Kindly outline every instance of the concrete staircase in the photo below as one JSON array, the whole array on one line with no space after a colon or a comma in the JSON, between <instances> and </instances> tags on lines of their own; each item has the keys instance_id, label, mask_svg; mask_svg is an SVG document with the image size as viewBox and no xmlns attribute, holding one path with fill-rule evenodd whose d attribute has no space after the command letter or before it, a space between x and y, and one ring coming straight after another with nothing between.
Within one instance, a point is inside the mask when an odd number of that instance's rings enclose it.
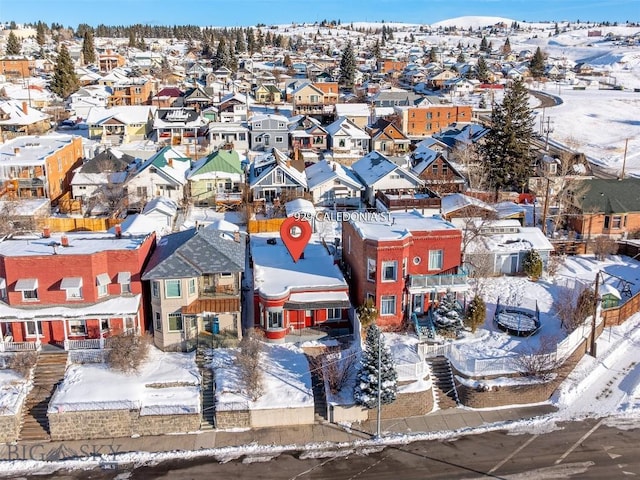
<instances>
[{"instance_id":1,"label":"concrete staircase","mask_svg":"<svg viewBox=\"0 0 640 480\"><path fill-rule=\"evenodd\" d=\"M201 401L201 421L200 430L213 430L215 427L215 408L214 385L214 379L212 370L208 366L211 360L209 350L198 345L196 356L196 364L198 365L200 373L202 377Z\"/></svg>"},{"instance_id":2,"label":"concrete staircase","mask_svg":"<svg viewBox=\"0 0 640 480\"><path fill-rule=\"evenodd\" d=\"M314 415L316 423L325 423L328 419L326 395L324 385L324 378L322 368L322 355L314 356L307 355L310 370L314 400Z\"/></svg>"},{"instance_id":3,"label":"concrete staircase","mask_svg":"<svg viewBox=\"0 0 640 480\"><path fill-rule=\"evenodd\" d=\"M40 352L34 369L33 380L33 387L27 397L22 410L21 426L19 440L49 440L49 424L47 414L49 402L58 384L63 380L67 362L67 352L63 351L52 353Z\"/></svg>"},{"instance_id":4,"label":"concrete staircase","mask_svg":"<svg viewBox=\"0 0 640 480\"><path fill-rule=\"evenodd\" d=\"M455 385L451 366L447 358L443 356L438 356L427 360L431 370L433 386L438 407L441 409L455 408L459 405L459 401Z\"/></svg>"}]
</instances>

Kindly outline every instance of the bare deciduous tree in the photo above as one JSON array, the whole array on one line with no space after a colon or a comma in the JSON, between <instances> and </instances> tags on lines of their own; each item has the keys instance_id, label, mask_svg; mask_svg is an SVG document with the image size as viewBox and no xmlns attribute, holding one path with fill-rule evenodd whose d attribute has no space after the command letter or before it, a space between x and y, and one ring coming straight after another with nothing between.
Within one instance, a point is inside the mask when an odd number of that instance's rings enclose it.
<instances>
[{"instance_id":1,"label":"bare deciduous tree","mask_svg":"<svg viewBox=\"0 0 640 480\"><path fill-rule=\"evenodd\" d=\"M252 401L256 401L264 392L264 388L262 375L262 371L260 367L261 355L263 348L259 335L255 330L250 330L243 338L240 343L236 359L240 372L240 377L247 395Z\"/></svg>"},{"instance_id":2,"label":"bare deciduous tree","mask_svg":"<svg viewBox=\"0 0 640 480\"><path fill-rule=\"evenodd\" d=\"M109 366L114 369L126 373L137 372L147 358L148 357L149 347L152 341L150 334L138 335L134 333L123 333L109 338L109 349L106 356L106 361Z\"/></svg>"},{"instance_id":3,"label":"bare deciduous tree","mask_svg":"<svg viewBox=\"0 0 640 480\"><path fill-rule=\"evenodd\" d=\"M609 256L617 253L617 245L616 241L608 237L604 236L599 236L594 239L593 248L594 254L598 260L603 261Z\"/></svg>"},{"instance_id":4,"label":"bare deciduous tree","mask_svg":"<svg viewBox=\"0 0 640 480\"><path fill-rule=\"evenodd\" d=\"M559 374L562 367L564 359L558 357L557 353L557 339L550 336L542 336L539 340L539 344L528 348L518 356L514 358L514 366L519 371L522 376L538 378L543 381L549 381Z\"/></svg>"},{"instance_id":5,"label":"bare deciduous tree","mask_svg":"<svg viewBox=\"0 0 640 480\"><path fill-rule=\"evenodd\" d=\"M324 358L324 376L330 389L331 393L336 394L342 390L347 384L353 373L358 360L353 351L349 350L342 350L338 347L331 347Z\"/></svg>"},{"instance_id":6,"label":"bare deciduous tree","mask_svg":"<svg viewBox=\"0 0 640 480\"><path fill-rule=\"evenodd\" d=\"M588 316L592 314L593 306L593 291L587 287L573 289L566 287L560 287L553 303L553 310L560 320L563 328L570 333L584 323Z\"/></svg>"}]
</instances>

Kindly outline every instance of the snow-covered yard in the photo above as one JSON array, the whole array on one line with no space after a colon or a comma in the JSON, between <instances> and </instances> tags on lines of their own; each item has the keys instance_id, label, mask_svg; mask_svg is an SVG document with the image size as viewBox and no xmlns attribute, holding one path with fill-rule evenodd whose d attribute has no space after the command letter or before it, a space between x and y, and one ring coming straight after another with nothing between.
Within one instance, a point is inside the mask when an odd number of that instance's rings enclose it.
<instances>
[{"instance_id":1,"label":"snow-covered yard","mask_svg":"<svg viewBox=\"0 0 640 480\"><path fill-rule=\"evenodd\" d=\"M30 382L13 370L9 369L0 369L0 415L16 415L20 408L30 388Z\"/></svg>"},{"instance_id":2,"label":"snow-covered yard","mask_svg":"<svg viewBox=\"0 0 640 480\"><path fill-rule=\"evenodd\" d=\"M287 409L313 407L314 402L309 365L302 349L290 344L264 344L260 362L261 368L264 392L257 400L252 400L244 388L241 379L240 370L236 362L237 349L217 349L213 351L212 367L215 373L216 389L216 410L220 411L241 409L256 410Z\"/></svg>"},{"instance_id":3,"label":"snow-covered yard","mask_svg":"<svg viewBox=\"0 0 640 480\"><path fill-rule=\"evenodd\" d=\"M105 364L81 364L68 366L63 382L56 391L49 405L49 413L57 413L70 411L140 409L141 415L184 414L200 412L200 377L193 353L176 353L162 352L151 345L148 357L138 373L125 374L110 368Z\"/></svg>"}]
</instances>

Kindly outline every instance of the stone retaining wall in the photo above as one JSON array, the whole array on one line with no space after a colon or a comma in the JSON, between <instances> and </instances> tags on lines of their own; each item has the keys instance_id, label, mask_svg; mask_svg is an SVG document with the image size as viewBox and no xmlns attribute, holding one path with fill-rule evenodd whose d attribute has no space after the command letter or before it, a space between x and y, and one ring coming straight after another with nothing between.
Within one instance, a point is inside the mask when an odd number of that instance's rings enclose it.
<instances>
[{"instance_id":1,"label":"stone retaining wall","mask_svg":"<svg viewBox=\"0 0 640 480\"><path fill-rule=\"evenodd\" d=\"M239 428L250 428L251 424L249 410L232 410L230 411L216 411L215 416L215 420L216 428L222 429Z\"/></svg>"},{"instance_id":2,"label":"stone retaining wall","mask_svg":"<svg viewBox=\"0 0 640 480\"><path fill-rule=\"evenodd\" d=\"M400 418L412 416L421 416L431 412L433 408L433 397L432 388L421 392L402 393L398 394L396 399L392 404L383 405L381 415L382 419L387 419ZM374 408L368 411L368 416L369 420L375 420L377 416L377 410Z\"/></svg>"},{"instance_id":3,"label":"stone retaining wall","mask_svg":"<svg viewBox=\"0 0 640 480\"><path fill-rule=\"evenodd\" d=\"M158 435L170 433L184 433L200 430L200 414L168 415L155 415L141 416L138 410L96 410L94 411L75 411L52 413L48 413L51 440L75 440L120 437L128 437L134 435Z\"/></svg>"},{"instance_id":4,"label":"stone retaining wall","mask_svg":"<svg viewBox=\"0 0 640 480\"><path fill-rule=\"evenodd\" d=\"M17 440L19 435L20 418L21 418L20 411L15 415L0 415L0 443L8 443L13 442Z\"/></svg>"}]
</instances>

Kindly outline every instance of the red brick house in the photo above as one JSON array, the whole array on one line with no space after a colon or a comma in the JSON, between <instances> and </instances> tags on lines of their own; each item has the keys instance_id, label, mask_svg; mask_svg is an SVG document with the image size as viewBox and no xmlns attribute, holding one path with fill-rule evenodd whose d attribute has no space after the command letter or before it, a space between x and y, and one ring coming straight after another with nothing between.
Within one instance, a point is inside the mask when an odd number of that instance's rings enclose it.
<instances>
[{"instance_id":1,"label":"red brick house","mask_svg":"<svg viewBox=\"0 0 640 480\"><path fill-rule=\"evenodd\" d=\"M22 350L39 348L41 344L51 344L65 349L84 348L101 348L104 344L104 338L123 331L146 332L143 307L141 273L155 244L155 234L138 236L121 234L117 228L116 233L99 233L87 232L49 235L46 231L40 236L8 236L0 244L0 350Z\"/></svg>"},{"instance_id":2,"label":"red brick house","mask_svg":"<svg viewBox=\"0 0 640 480\"><path fill-rule=\"evenodd\" d=\"M350 327L348 312L351 307L348 292L348 286L340 269L326 248L320 241L312 239L305 248L304 254L297 262L293 261L278 234L253 234L250 245L254 277L254 324L256 328L261 328L269 341L285 341L287 335L296 333L305 328L313 328L326 330Z\"/></svg>"},{"instance_id":3,"label":"red brick house","mask_svg":"<svg viewBox=\"0 0 640 480\"><path fill-rule=\"evenodd\" d=\"M427 217L414 210L413 212L393 212L388 222L351 221L343 223L342 235L343 249L343 258L346 264L352 290L352 300L359 306L368 298L372 298L379 313L378 325L389 328L398 328L413 313L424 313L430 305L448 291L463 292L468 289L466 277L461 268L461 253L462 231L438 216Z\"/></svg>"}]
</instances>

